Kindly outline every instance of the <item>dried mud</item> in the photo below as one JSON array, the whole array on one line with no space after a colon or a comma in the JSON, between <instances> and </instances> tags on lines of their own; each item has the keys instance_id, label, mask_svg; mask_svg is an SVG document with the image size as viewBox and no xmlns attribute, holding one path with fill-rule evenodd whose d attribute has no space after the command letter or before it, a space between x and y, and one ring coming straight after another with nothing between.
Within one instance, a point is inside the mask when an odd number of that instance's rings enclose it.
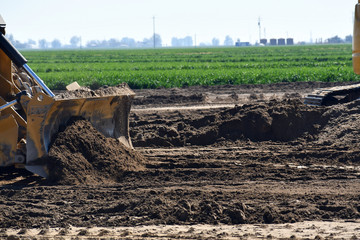
<instances>
[{"instance_id":1,"label":"dried mud","mask_svg":"<svg viewBox=\"0 0 360 240\"><path fill-rule=\"evenodd\" d=\"M107 227L164 224L201 224L288 223L321 220L332 221L340 219L355 221L360 220L360 147L358 138L360 127L360 101L332 107L310 107L302 103L301 97L320 85L316 83L285 83L277 85L197 87L177 89L138 90L131 116L131 135L135 150L145 157L144 168L131 169L132 162L126 157L119 162L128 164L119 166L121 174L117 175L116 165L98 169L99 174L87 181L86 177L62 183L72 183L76 181L81 184L73 186L65 185L50 185L41 178L12 169L2 170L0 177L0 228L53 227ZM118 157L125 153L111 148L104 154L95 147L88 148L84 142L100 147L110 140L99 137L94 133L92 137L58 137L60 146L79 151L79 169L91 172L93 167L81 161L89 152L97 157L98 163L113 153ZM73 152L54 147L54 153L67 157L74 157ZM165 109L174 106L175 99L180 100L175 104L192 108ZM105 174L111 174L115 180L105 181L110 176ZM213 104L221 104L212 108Z\"/></svg>"}]
</instances>

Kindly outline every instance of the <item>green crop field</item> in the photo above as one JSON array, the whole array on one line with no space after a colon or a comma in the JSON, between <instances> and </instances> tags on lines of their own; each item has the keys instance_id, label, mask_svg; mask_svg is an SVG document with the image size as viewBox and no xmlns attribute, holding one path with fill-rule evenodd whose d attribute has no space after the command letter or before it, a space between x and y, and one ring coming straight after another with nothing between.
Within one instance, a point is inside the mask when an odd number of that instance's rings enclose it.
<instances>
[{"instance_id":1,"label":"green crop field","mask_svg":"<svg viewBox=\"0 0 360 240\"><path fill-rule=\"evenodd\" d=\"M360 78L352 72L351 45L335 45L298 46L280 47L206 48L162 49L116 50L83 50L49 51L22 51L23 55L28 59L28 64L45 82L52 89L64 89L67 84L76 81L81 85L96 88L103 85L113 86L125 81L133 88L177 87L195 85L240 84L259 84L281 82L310 81L356 81Z\"/></svg>"}]
</instances>

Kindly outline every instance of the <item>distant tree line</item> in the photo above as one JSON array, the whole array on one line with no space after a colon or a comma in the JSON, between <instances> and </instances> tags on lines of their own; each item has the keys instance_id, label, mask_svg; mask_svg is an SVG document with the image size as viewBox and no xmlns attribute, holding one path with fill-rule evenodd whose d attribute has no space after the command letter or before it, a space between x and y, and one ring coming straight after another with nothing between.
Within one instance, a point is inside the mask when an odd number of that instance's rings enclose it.
<instances>
[{"instance_id":1,"label":"distant tree line","mask_svg":"<svg viewBox=\"0 0 360 240\"><path fill-rule=\"evenodd\" d=\"M184 38L179 38L173 37L171 41L171 45L174 47L190 47L194 46L193 39L191 36L187 36Z\"/></svg>"},{"instance_id":2,"label":"distant tree line","mask_svg":"<svg viewBox=\"0 0 360 240\"><path fill-rule=\"evenodd\" d=\"M55 39L52 41L48 41L45 39L41 39L37 42L31 39L26 42L21 42L15 39L12 34L6 36L9 40L16 48L21 49L31 49L35 48L44 49L61 49L92 48L150 48L154 47L154 43L157 48L162 47L162 40L160 35L155 34L155 42L153 36L149 38L145 38L141 41L135 41L133 38L125 37L120 40L113 38L106 40L93 40L89 41L84 45L82 44L81 37L77 36L73 36L70 40L70 44L63 44L59 39Z\"/></svg>"},{"instance_id":3,"label":"distant tree line","mask_svg":"<svg viewBox=\"0 0 360 240\"><path fill-rule=\"evenodd\" d=\"M154 48L152 47L158 48L163 47L161 36L159 34L155 34L155 41L153 36L149 38L145 38L141 41L136 41L134 38L124 37L121 39L112 38L108 40L93 40L89 41L85 44L82 43L81 37L77 36L73 36L70 40L69 44L63 44L60 40L56 39L49 41L45 39L41 39L37 41L30 39L25 42L21 42L15 39L13 35L9 34L10 35L6 35L9 40L16 48L21 49L33 49L37 48L42 49L65 49L88 48ZM199 46L203 47L208 46L221 46L221 41L217 38L213 38L211 42L212 43L202 42L198 44L194 41L192 36L187 36L183 38L172 37L171 42L171 47L188 47ZM343 39L337 36L327 39L324 41L316 39L316 43L326 43L330 44L343 43L352 43L352 35L348 35ZM224 38L223 46L234 46L235 44L233 39L228 35ZM298 44L306 44L305 42L301 42Z\"/></svg>"}]
</instances>

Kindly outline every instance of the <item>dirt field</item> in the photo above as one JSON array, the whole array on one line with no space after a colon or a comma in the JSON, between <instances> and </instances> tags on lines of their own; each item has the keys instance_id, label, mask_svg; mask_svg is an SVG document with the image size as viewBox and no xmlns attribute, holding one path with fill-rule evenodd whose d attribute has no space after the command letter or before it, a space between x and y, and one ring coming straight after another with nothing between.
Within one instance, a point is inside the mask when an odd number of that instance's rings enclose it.
<instances>
[{"instance_id":1,"label":"dirt field","mask_svg":"<svg viewBox=\"0 0 360 240\"><path fill-rule=\"evenodd\" d=\"M285 238L312 239L333 238L360 239L360 101L329 107L312 107L302 104L302 97L316 88L334 86L328 83L282 83L284 84L204 87L177 89L137 90L130 119L131 136L136 152L144 157L144 166L124 171L112 182L91 180L87 183L77 181L55 184L21 170L7 168L0 171L0 237L47 238L128 238L188 238L237 239Z\"/></svg>"}]
</instances>

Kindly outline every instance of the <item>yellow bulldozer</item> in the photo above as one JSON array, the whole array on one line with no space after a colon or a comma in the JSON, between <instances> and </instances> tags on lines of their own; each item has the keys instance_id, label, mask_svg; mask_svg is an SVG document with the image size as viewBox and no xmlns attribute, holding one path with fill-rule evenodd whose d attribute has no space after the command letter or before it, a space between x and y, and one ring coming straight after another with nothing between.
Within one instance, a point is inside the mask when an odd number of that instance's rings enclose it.
<instances>
[{"instance_id":1,"label":"yellow bulldozer","mask_svg":"<svg viewBox=\"0 0 360 240\"><path fill-rule=\"evenodd\" d=\"M102 97L63 99L57 100L54 94L34 72L27 64L27 60L23 57L5 37L5 30L6 24L0 15L0 138L0 167L9 166L24 167L28 170L43 177L48 177L47 156L52 137L58 132L60 127L65 125L73 117L81 117L91 122L94 127L106 136L119 139L126 146L132 148L128 127L131 102L135 94L129 87L123 87L119 94Z\"/></svg>"}]
</instances>

